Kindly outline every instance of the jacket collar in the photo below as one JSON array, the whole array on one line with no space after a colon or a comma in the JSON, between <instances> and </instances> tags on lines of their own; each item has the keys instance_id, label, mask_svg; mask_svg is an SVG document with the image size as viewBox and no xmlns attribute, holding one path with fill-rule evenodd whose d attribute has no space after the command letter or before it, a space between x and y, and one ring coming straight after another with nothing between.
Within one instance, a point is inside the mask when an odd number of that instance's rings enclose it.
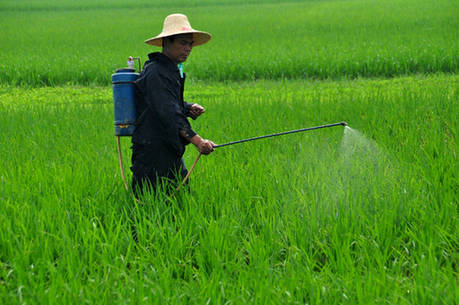
<instances>
[{"instance_id":1,"label":"jacket collar","mask_svg":"<svg viewBox=\"0 0 459 305\"><path fill-rule=\"evenodd\" d=\"M167 56L159 52L155 52L148 54L149 60L150 62L154 61L162 63L166 67L173 72L178 72L179 70L176 64L170 60Z\"/></svg>"}]
</instances>

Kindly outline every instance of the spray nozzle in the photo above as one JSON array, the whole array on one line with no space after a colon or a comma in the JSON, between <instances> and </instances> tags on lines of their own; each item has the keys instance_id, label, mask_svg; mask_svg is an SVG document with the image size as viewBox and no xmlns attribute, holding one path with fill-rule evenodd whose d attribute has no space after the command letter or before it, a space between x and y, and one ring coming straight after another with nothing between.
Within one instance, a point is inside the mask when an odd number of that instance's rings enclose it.
<instances>
[{"instance_id":1,"label":"spray nozzle","mask_svg":"<svg viewBox=\"0 0 459 305\"><path fill-rule=\"evenodd\" d=\"M347 122L342 121L342 122L339 123L343 126L348 126Z\"/></svg>"}]
</instances>

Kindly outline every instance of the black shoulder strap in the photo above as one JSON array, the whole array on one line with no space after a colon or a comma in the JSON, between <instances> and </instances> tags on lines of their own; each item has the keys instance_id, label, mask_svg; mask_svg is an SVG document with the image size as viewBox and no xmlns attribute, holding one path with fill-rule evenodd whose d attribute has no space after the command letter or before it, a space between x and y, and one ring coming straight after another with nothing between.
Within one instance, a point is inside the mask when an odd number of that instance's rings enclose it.
<instances>
[{"instance_id":1,"label":"black shoulder strap","mask_svg":"<svg viewBox=\"0 0 459 305\"><path fill-rule=\"evenodd\" d=\"M135 126L139 126L143 121L149 109L149 107L147 104L146 107L144 111L142 113L137 119L135 123ZM144 64L144 66L141 73L142 74L144 73L148 66L150 66L151 62L149 63Z\"/></svg>"}]
</instances>

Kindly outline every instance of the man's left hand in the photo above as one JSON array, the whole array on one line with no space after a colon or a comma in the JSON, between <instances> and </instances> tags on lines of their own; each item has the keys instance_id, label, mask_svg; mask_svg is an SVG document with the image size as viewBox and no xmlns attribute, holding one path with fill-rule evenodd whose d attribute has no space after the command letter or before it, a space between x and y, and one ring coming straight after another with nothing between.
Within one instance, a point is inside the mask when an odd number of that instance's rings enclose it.
<instances>
[{"instance_id":1,"label":"man's left hand","mask_svg":"<svg viewBox=\"0 0 459 305\"><path fill-rule=\"evenodd\" d=\"M191 109L190 107L189 113L190 117L195 120L198 117L205 112L205 110L201 105L197 104L192 104Z\"/></svg>"}]
</instances>

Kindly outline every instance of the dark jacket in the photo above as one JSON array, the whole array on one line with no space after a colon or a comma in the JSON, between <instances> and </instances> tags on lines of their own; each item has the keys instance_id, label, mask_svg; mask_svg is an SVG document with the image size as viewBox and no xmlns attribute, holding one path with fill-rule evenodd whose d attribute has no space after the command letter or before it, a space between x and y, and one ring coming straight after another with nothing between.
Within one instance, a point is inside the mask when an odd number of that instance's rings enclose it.
<instances>
[{"instance_id":1,"label":"dark jacket","mask_svg":"<svg viewBox=\"0 0 459 305\"><path fill-rule=\"evenodd\" d=\"M166 56L161 53L157 52L148 55L149 59L145 64L142 72L136 82L136 106L137 116L140 121L135 130L132 139L133 143L148 145L152 143L162 142L166 145L179 156L183 155L185 147L188 143L179 133L182 129L186 134L190 138L196 135L188 121L187 117L191 104L184 102L183 95L185 79L185 74L182 78L176 64L175 64Z\"/></svg>"}]
</instances>

